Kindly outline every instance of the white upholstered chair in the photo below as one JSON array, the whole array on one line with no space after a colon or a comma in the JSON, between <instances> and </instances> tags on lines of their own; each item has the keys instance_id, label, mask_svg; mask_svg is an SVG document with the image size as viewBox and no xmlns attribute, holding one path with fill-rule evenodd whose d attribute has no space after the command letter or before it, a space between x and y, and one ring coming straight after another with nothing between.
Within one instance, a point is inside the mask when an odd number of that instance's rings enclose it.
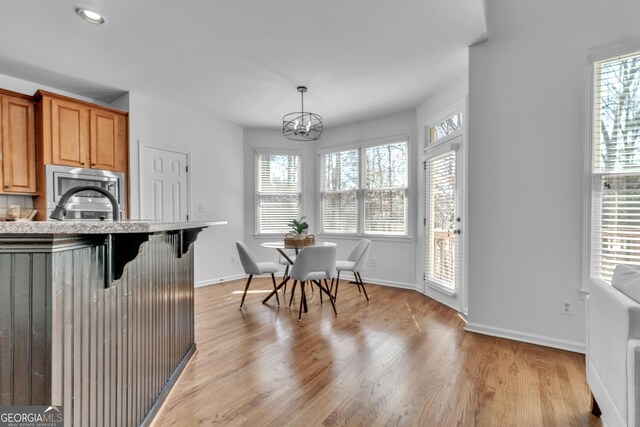
<instances>
[{"instance_id":1,"label":"white upholstered chair","mask_svg":"<svg viewBox=\"0 0 640 427\"><path fill-rule=\"evenodd\" d=\"M240 306L242 308L244 301L252 279L254 275L270 274L273 282L274 290L276 289L276 283L274 273L276 273L279 269L278 265L273 262L258 262L254 255L249 249L243 241L237 241L236 244L240 260L245 272L249 276L245 287ZM279 299L276 291L276 299L279 306Z\"/></svg>"},{"instance_id":2,"label":"white upholstered chair","mask_svg":"<svg viewBox=\"0 0 640 427\"><path fill-rule=\"evenodd\" d=\"M592 392L592 414L601 416L609 427L627 426L640 427L640 267L618 265L614 273L611 285L599 279L591 279L587 302L587 356L586 360L587 380Z\"/></svg>"},{"instance_id":3,"label":"white upholstered chair","mask_svg":"<svg viewBox=\"0 0 640 427\"><path fill-rule=\"evenodd\" d=\"M345 271L349 271L353 273L359 293L362 289L367 300L369 300L365 287L360 274L365 269L368 259L371 247L371 241L367 239L362 239L353 249L346 260L338 260L336 264L337 274L335 284L334 298L337 298L338 286L339 284L340 272Z\"/></svg>"},{"instance_id":4,"label":"white upholstered chair","mask_svg":"<svg viewBox=\"0 0 640 427\"><path fill-rule=\"evenodd\" d=\"M336 269L336 263L337 253L335 247L323 246L310 246L302 249L298 254L290 272L290 279L294 281L291 292L290 305L294 295L297 283L300 282L301 294L301 298L299 310L299 321L301 318L303 308L307 312L307 304L305 292L305 286L308 282L317 285L320 290L321 302L323 293L327 294L332 305L336 317L337 313L333 298L328 287L327 280L331 280L334 276Z\"/></svg>"}]
</instances>

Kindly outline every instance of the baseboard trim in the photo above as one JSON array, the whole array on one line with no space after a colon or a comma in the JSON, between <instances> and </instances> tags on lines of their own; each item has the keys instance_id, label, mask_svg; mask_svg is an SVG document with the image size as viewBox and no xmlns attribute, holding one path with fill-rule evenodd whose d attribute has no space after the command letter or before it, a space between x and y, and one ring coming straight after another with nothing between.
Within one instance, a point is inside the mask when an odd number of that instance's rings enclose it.
<instances>
[{"instance_id":1,"label":"baseboard trim","mask_svg":"<svg viewBox=\"0 0 640 427\"><path fill-rule=\"evenodd\" d=\"M416 290L416 285L411 283L399 282L384 280L385 281L365 277L361 277L365 285L369 284L386 286L390 287L397 288L412 290ZM341 275L340 279L347 281L355 281L354 275L345 274L347 275Z\"/></svg>"},{"instance_id":2,"label":"baseboard trim","mask_svg":"<svg viewBox=\"0 0 640 427\"><path fill-rule=\"evenodd\" d=\"M416 285L411 283L390 281L384 280L385 281L363 277L364 285L368 284L379 285L397 288L413 290L417 290ZM236 275L228 276L197 281L194 285L196 287L200 287L218 284L230 281L242 279L247 277L247 274L238 274ZM351 275L349 274L341 276L341 280L349 281L353 281L356 279Z\"/></svg>"},{"instance_id":3,"label":"baseboard trim","mask_svg":"<svg viewBox=\"0 0 640 427\"><path fill-rule=\"evenodd\" d=\"M194 287L200 287L218 284L230 281L242 279L248 276L245 274L237 274L235 275L228 276L217 278L208 279L197 281L195 282Z\"/></svg>"},{"instance_id":4,"label":"baseboard trim","mask_svg":"<svg viewBox=\"0 0 640 427\"><path fill-rule=\"evenodd\" d=\"M539 345L568 351L585 354L586 352L586 346L582 343L557 339L549 337L521 332L507 329L494 327L470 322L468 322L465 328L466 331L497 337Z\"/></svg>"}]
</instances>

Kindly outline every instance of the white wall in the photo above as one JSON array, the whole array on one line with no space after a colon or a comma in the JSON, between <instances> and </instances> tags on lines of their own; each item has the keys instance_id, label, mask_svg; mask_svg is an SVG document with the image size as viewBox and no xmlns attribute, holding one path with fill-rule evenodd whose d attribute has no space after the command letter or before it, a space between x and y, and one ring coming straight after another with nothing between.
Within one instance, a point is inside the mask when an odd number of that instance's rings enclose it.
<instances>
[{"instance_id":1,"label":"white wall","mask_svg":"<svg viewBox=\"0 0 640 427\"><path fill-rule=\"evenodd\" d=\"M243 273L239 264L232 264L231 258L235 253L235 242L244 236L243 211L243 140L241 128L206 115L194 109L190 109L132 92L129 96L130 118L130 162L131 218L137 218L140 214L138 173L139 169L138 144L140 140L157 146L182 149L191 153L191 196L190 207L192 220L227 220L229 225L213 227L204 230L199 236L195 246L195 284L206 284L237 277ZM205 213L199 213L199 204L205 205Z\"/></svg>"},{"instance_id":2,"label":"white wall","mask_svg":"<svg viewBox=\"0 0 640 427\"><path fill-rule=\"evenodd\" d=\"M119 98L114 104L110 104L83 96L72 93L68 91L52 87L36 82L26 80L2 74L0 74L0 88L28 95L34 95L37 90L42 90L54 93L97 104L126 111L126 104L121 101L127 98L123 96Z\"/></svg>"},{"instance_id":3,"label":"white wall","mask_svg":"<svg viewBox=\"0 0 640 427\"><path fill-rule=\"evenodd\" d=\"M591 47L640 33L637 18L640 14L640 1L630 0L509 1L488 0L487 5L488 41L470 48L470 71L469 94L470 107L469 164L470 223L469 228L469 329L577 350L583 350L585 340L584 304L578 292L581 278L581 244L583 153L589 146L583 135L585 126L583 122L585 79L585 52ZM573 300L574 316L561 315L561 299Z\"/></svg>"}]
</instances>

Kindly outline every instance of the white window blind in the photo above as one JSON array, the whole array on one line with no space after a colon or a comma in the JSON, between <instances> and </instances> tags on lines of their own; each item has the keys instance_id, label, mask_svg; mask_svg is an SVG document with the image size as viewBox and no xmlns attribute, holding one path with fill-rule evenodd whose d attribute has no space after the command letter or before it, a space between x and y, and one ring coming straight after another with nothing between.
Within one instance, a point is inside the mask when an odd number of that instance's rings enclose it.
<instances>
[{"instance_id":1,"label":"white window blind","mask_svg":"<svg viewBox=\"0 0 640 427\"><path fill-rule=\"evenodd\" d=\"M357 149L324 154L322 158L323 182L322 203L323 233L357 233L358 212L357 193L359 185L359 153Z\"/></svg>"},{"instance_id":2,"label":"white window blind","mask_svg":"<svg viewBox=\"0 0 640 427\"><path fill-rule=\"evenodd\" d=\"M322 158L322 228L324 233L357 234L406 235L407 231L408 144L406 140L391 143L324 154Z\"/></svg>"},{"instance_id":3,"label":"white window blind","mask_svg":"<svg viewBox=\"0 0 640 427\"><path fill-rule=\"evenodd\" d=\"M408 164L407 142L399 142L372 147L366 147L365 152L364 229L364 233L377 234L406 235Z\"/></svg>"},{"instance_id":4,"label":"white window blind","mask_svg":"<svg viewBox=\"0 0 640 427\"><path fill-rule=\"evenodd\" d=\"M451 290L455 290L457 265L457 235L454 231L458 228L457 219L457 194L456 171L456 154L454 150L426 161L426 182L425 186L428 218L427 227L426 274L429 279Z\"/></svg>"},{"instance_id":5,"label":"white window blind","mask_svg":"<svg viewBox=\"0 0 640 427\"><path fill-rule=\"evenodd\" d=\"M634 54L617 57L595 63L593 136L591 258L591 276L610 280L616 265L621 263L640 265L640 52Z\"/></svg>"},{"instance_id":6,"label":"white window blind","mask_svg":"<svg viewBox=\"0 0 640 427\"><path fill-rule=\"evenodd\" d=\"M301 203L300 155L292 154L278 154L258 153L257 158L257 165L256 169L257 175L257 233L286 233L290 229L287 225L292 219L301 217Z\"/></svg>"}]
</instances>

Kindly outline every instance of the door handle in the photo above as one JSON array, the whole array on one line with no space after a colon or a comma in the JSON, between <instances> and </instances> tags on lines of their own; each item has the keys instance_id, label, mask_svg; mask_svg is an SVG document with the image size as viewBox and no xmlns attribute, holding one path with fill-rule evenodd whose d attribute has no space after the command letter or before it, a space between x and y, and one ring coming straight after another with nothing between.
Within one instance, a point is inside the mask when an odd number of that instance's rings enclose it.
<instances>
[{"instance_id":1,"label":"door handle","mask_svg":"<svg viewBox=\"0 0 640 427\"><path fill-rule=\"evenodd\" d=\"M457 235L461 234L461 230L459 229L457 229L452 232L455 234L459 234Z\"/></svg>"}]
</instances>

